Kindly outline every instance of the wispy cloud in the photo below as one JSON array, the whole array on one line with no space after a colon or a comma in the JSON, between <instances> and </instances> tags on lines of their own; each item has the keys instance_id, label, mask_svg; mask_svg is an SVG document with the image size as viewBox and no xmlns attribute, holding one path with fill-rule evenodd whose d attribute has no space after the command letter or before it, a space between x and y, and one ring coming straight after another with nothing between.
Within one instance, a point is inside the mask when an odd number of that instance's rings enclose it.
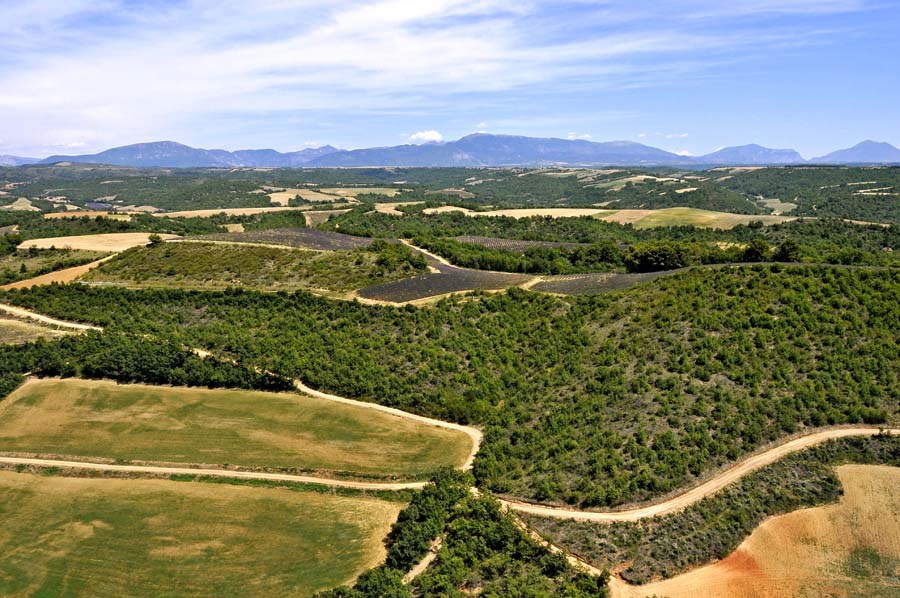
<instances>
[{"instance_id":1,"label":"wispy cloud","mask_svg":"<svg viewBox=\"0 0 900 598\"><path fill-rule=\"evenodd\" d=\"M676 11L664 2L649 2L639 10L625 0L551 2L500 0L333 0L326 2L307 0L154 0L138 3L125 0L6 0L3 10L4 34L0 39L0 123L9 141L35 149L76 144L95 149L115 143L161 137L192 138L184 132L215 130L215 124L242 115L265 115L269 122L286 122L299 112L321 120L348 114L451 113L464 99L470 106L492 106L505 99L535 98L551 89L577 96L683 82L719 64L763 47L823 39L823 30L795 26L791 21L754 21L767 15L814 15L858 11L865 7L857 0L739 0L727 3L709 0L688 0ZM741 25L724 30L719 25L737 20ZM423 129L420 140L437 133Z\"/></svg>"}]
</instances>

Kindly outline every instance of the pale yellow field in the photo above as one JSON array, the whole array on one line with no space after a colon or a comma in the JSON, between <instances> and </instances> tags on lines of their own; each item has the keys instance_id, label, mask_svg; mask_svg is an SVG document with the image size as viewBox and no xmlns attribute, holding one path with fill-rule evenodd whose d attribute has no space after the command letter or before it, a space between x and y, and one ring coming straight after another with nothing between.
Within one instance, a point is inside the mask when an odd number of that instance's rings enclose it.
<instances>
[{"instance_id":1,"label":"pale yellow field","mask_svg":"<svg viewBox=\"0 0 900 598\"><path fill-rule=\"evenodd\" d=\"M412 201L408 202L401 202L379 203L374 204L377 212L399 216L403 216L405 214L397 209L399 206L412 205L419 205L425 203L421 201Z\"/></svg>"},{"instance_id":2,"label":"pale yellow field","mask_svg":"<svg viewBox=\"0 0 900 598\"><path fill-rule=\"evenodd\" d=\"M722 561L664 581L636 587L617 581L613 584L613 598L642 598L650 596L664 596L668 598L705 598L884 597L900 597L900 468L883 466L845 465L836 470L846 492L838 504L803 510L770 519L764 523L733 553Z\"/></svg>"},{"instance_id":3,"label":"pale yellow field","mask_svg":"<svg viewBox=\"0 0 900 598\"><path fill-rule=\"evenodd\" d=\"M283 206L288 206L291 199L299 195L302 199L312 202L332 202L345 200L344 198L336 194L327 194L310 189L298 188L290 188L283 191L275 191L268 194L273 204L277 204Z\"/></svg>"},{"instance_id":4,"label":"pale yellow field","mask_svg":"<svg viewBox=\"0 0 900 598\"><path fill-rule=\"evenodd\" d=\"M244 232L244 228L243 224L238 223L236 224L226 224L224 225L227 232Z\"/></svg>"},{"instance_id":5,"label":"pale yellow field","mask_svg":"<svg viewBox=\"0 0 900 598\"><path fill-rule=\"evenodd\" d=\"M66 248L81 250L119 252L135 247L149 244L150 233L112 233L104 234L36 239L26 241L18 245L19 249L27 249L33 247L43 249L54 247L58 249ZM176 239L178 235L162 234L159 236L164 239Z\"/></svg>"},{"instance_id":6,"label":"pale yellow field","mask_svg":"<svg viewBox=\"0 0 900 598\"><path fill-rule=\"evenodd\" d=\"M241 216L242 215L252 215L264 213L295 210L305 210L310 209L309 206L292 207L282 206L276 207L236 208L209 209L154 213L153 216L164 217L181 217L185 218L208 217L212 217L220 214Z\"/></svg>"},{"instance_id":7,"label":"pale yellow field","mask_svg":"<svg viewBox=\"0 0 900 598\"><path fill-rule=\"evenodd\" d=\"M538 216L555 218L589 216L594 216L613 213L613 211L593 208L536 208L506 209L478 212L455 206L441 206L436 208L428 208L423 211L427 214L433 214L451 212L461 212L468 216L482 216L486 217L497 216L504 216L516 218L524 218Z\"/></svg>"},{"instance_id":8,"label":"pale yellow field","mask_svg":"<svg viewBox=\"0 0 900 598\"><path fill-rule=\"evenodd\" d=\"M342 188L324 188L319 190L323 193L345 197L350 197L354 198L360 195L367 194L378 194L385 195L389 197L393 197L399 194L401 191L395 188L375 187L344 187Z\"/></svg>"},{"instance_id":9,"label":"pale yellow field","mask_svg":"<svg viewBox=\"0 0 900 598\"><path fill-rule=\"evenodd\" d=\"M28 279L7 284L0 288L5 290L10 289L24 289L55 283L68 283L76 280L100 265L109 259L108 257L79 266L59 270Z\"/></svg>"},{"instance_id":10,"label":"pale yellow field","mask_svg":"<svg viewBox=\"0 0 900 598\"><path fill-rule=\"evenodd\" d=\"M308 227L314 227L327 221L332 215L344 214L350 211L345 209L340 210L316 210L308 211L304 213L306 223Z\"/></svg>"},{"instance_id":11,"label":"pale yellow field","mask_svg":"<svg viewBox=\"0 0 900 598\"><path fill-rule=\"evenodd\" d=\"M30 200L26 198L18 198L11 204L0 207L0 209L4 210L19 211L40 211L39 208L33 206Z\"/></svg>"},{"instance_id":12,"label":"pale yellow field","mask_svg":"<svg viewBox=\"0 0 900 598\"><path fill-rule=\"evenodd\" d=\"M56 212L43 214L45 219L78 218L89 218L104 217L112 220L127 221L131 221L131 215L129 214L104 212L104 211L73 211L69 212Z\"/></svg>"}]
</instances>

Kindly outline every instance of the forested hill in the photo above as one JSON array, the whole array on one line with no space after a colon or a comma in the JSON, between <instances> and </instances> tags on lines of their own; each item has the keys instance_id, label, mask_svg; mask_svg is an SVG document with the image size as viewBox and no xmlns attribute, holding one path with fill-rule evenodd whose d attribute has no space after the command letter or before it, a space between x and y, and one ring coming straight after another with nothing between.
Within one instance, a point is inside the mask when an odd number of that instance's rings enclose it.
<instances>
[{"instance_id":1,"label":"forested hill","mask_svg":"<svg viewBox=\"0 0 900 598\"><path fill-rule=\"evenodd\" d=\"M515 290L500 295L443 301L433 308L389 308L326 300L306 294L263 294L247 292L130 291L116 288L44 287L25 292L5 292L0 299L59 317L89 321L127 333L153 333L187 345L223 351L243 362L307 380L313 387L447 419L482 424L487 434L474 471L482 487L525 498L590 506L610 506L652 497L686 484L709 469L728 463L768 442L811 427L856 422L897 422L900 409L900 272L774 265L694 270L615 294L567 299Z\"/></svg>"}]
</instances>

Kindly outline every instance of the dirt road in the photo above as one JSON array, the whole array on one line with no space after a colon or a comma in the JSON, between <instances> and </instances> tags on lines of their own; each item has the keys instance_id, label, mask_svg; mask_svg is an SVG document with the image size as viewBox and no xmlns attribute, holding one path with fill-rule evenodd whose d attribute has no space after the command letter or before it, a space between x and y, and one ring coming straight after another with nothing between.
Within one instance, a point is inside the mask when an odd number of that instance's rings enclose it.
<instances>
[{"instance_id":1,"label":"dirt road","mask_svg":"<svg viewBox=\"0 0 900 598\"><path fill-rule=\"evenodd\" d=\"M76 469L158 475L193 475L226 478L245 479L318 484L336 487L363 490L386 490L391 491L409 489L419 489L425 486L426 482L393 483L387 482L361 482L311 476L258 472L179 467L121 465L34 458L10 457L0 457L0 463L14 465L27 465Z\"/></svg>"},{"instance_id":2,"label":"dirt road","mask_svg":"<svg viewBox=\"0 0 900 598\"><path fill-rule=\"evenodd\" d=\"M833 439L857 436L871 436L879 433L881 429L874 427L856 427L823 430L793 439L742 460L708 481L671 499L643 507L615 512L600 512L575 510L546 506L511 500L500 501L512 510L546 517L604 522L633 521L654 516L668 514L684 508L718 491L748 474L774 462L787 455ZM900 429L887 430L891 434L900 436Z\"/></svg>"},{"instance_id":3,"label":"dirt road","mask_svg":"<svg viewBox=\"0 0 900 598\"><path fill-rule=\"evenodd\" d=\"M91 325L64 321L39 314L7 304L0 304L0 310L9 314L15 317L29 319L46 324L63 328L78 330L94 330L99 331L103 328Z\"/></svg>"}]
</instances>

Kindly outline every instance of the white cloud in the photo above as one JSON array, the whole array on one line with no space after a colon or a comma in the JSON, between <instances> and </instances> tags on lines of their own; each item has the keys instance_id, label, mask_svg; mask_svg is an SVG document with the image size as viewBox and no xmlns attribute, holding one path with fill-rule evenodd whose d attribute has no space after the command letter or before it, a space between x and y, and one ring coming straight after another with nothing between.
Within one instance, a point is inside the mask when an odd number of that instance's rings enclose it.
<instances>
[{"instance_id":1,"label":"white cloud","mask_svg":"<svg viewBox=\"0 0 900 598\"><path fill-rule=\"evenodd\" d=\"M537 0L293 0L199 0L141 3L125 0L3 0L4 35L0 36L0 127L9 144L48 148L59 140L82 139L91 150L115 144L165 137L184 139L185 131L217 131L216 120L246 120L246 115L335 114L364 111L396 114L450 112L462 97L488 105L514 95L551 89L559 93L656 86L702 73L718 62L769 45L795 43L831 32L743 26L739 29L715 27L736 18L761 13L798 15L858 10L862 0L737 0L726 5L719 0L686 0L685 9L673 12L666 3L650 2L640 10L623 0L567 3L566 11ZM482 112L498 129L504 116ZM563 114L559 131L572 126L570 114ZM600 25L590 30L591 18Z\"/></svg>"},{"instance_id":2,"label":"white cloud","mask_svg":"<svg viewBox=\"0 0 900 598\"><path fill-rule=\"evenodd\" d=\"M694 154L688 150L681 150L674 153L678 154L676 155L683 156L693 156Z\"/></svg>"},{"instance_id":3,"label":"white cloud","mask_svg":"<svg viewBox=\"0 0 900 598\"><path fill-rule=\"evenodd\" d=\"M475 127L477 131L481 132L485 131L488 127L488 124L483 121L478 123Z\"/></svg>"},{"instance_id":4,"label":"white cloud","mask_svg":"<svg viewBox=\"0 0 900 598\"><path fill-rule=\"evenodd\" d=\"M420 144L434 142L442 142L444 139L443 135L439 132L435 130L426 130L417 132L409 136L408 140L412 143L416 144Z\"/></svg>"},{"instance_id":5,"label":"white cloud","mask_svg":"<svg viewBox=\"0 0 900 598\"><path fill-rule=\"evenodd\" d=\"M663 136L667 139L679 139L688 138L690 134L686 133L675 133L671 134L666 134Z\"/></svg>"},{"instance_id":6,"label":"white cloud","mask_svg":"<svg viewBox=\"0 0 900 598\"><path fill-rule=\"evenodd\" d=\"M572 140L589 140L593 137L589 134L580 134L573 132L569 132L567 135L567 139Z\"/></svg>"}]
</instances>

